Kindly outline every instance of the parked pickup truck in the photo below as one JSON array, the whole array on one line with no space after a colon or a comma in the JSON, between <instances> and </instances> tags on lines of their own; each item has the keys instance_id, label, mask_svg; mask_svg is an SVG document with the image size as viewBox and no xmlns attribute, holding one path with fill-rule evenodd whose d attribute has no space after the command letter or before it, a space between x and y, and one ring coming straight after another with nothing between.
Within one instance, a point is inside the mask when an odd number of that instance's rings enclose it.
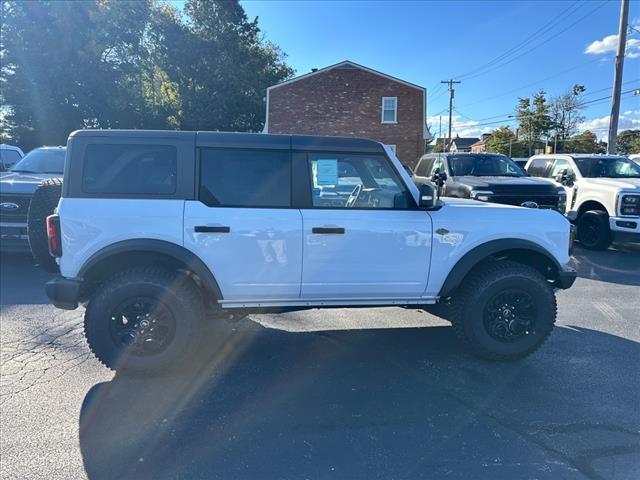
<instances>
[{"instance_id":1,"label":"parked pickup truck","mask_svg":"<svg viewBox=\"0 0 640 480\"><path fill-rule=\"evenodd\" d=\"M44 181L59 184L63 171L66 147L42 147L32 150L14 165L0 176L0 251L15 251L30 252L30 246L28 232L28 216L31 200L38 186ZM40 257L51 262L50 256L46 259L46 245L45 218L38 217L40 223L38 227L42 230L43 239L42 243L44 251ZM36 254L41 253L36 246Z\"/></svg>"},{"instance_id":2,"label":"parked pickup truck","mask_svg":"<svg viewBox=\"0 0 640 480\"><path fill-rule=\"evenodd\" d=\"M410 308L435 308L451 322L463 345L476 355L497 360L515 360L533 353L550 334L557 315L554 289L571 287L577 274L570 266L570 223L555 211L485 203L466 199L438 199L431 183L418 188L391 150L378 142L351 138L203 132L94 130L74 132L69 138L67 164L58 211L47 219L51 253L58 258L61 275L47 284L47 296L58 308L73 309L85 302L85 333L92 352L109 368L133 371L155 371L177 363L203 340L204 322L218 322L227 315L261 311L286 311L328 307L399 306Z\"/></svg>"},{"instance_id":3,"label":"parked pickup truck","mask_svg":"<svg viewBox=\"0 0 640 480\"><path fill-rule=\"evenodd\" d=\"M436 172L447 175L443 188L443 194L448 197L469 198L488 202L556 210L564 214L566 206L566 195L564 189L541 179L528 177L525 171L507 156L493 153L466 153L449 152L427 154L420 159L415 169L415 182L420 184L431 180Z\"/></svg>"},{"instance_id":4,"label":"parked pickup truck","mask_svg":"<svg viewBox=\"0 0 640 480\"><path fill-rule=\"evenodd\" d=\"M633 242L640 242L640 166L627 158L620 156L580 154L534 155L527 164L526 171L533 176L546 178L565 189L568 203L567 217L577 225L577 237L585 248L597 250L607 249L613 240Z\"/></svg>"}]
</instances>

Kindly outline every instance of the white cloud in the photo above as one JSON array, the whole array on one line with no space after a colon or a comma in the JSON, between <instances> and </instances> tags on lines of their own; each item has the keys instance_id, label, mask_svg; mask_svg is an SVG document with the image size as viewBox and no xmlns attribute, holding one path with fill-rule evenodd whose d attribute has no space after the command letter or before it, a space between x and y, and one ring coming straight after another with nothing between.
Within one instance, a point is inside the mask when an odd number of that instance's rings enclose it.
<instances>
[{"instance_id":1,"label":"white cloud","mask_svg":"<svg viewBox=\"0 0 640 480\"><path fill-rule=\"evenodd\" d=\"M600 40L595 40L585 48L585 54L592 54L597 55L611 53L615 53L617 49L618 35L609 35ZM625 56L628 58L636 58L640 57L640 39L632 38L627 38L626 52Z\"/></svg>"},{"instance_id":2,"label":"white cloud","mask_svg":"<svg viewBox=\"0 0 640 480\"><path fill-rule=\"evenodd\" d=\"M452 115L452 134L455 138L456 134L461 137L479 137L483 133L490 133L501 125L480 125L481 121L463 119L460 115ZM427 118L430 129L435 138L440 136L439 127L440 129L439 116L431 116ZM446 137L448 133L448 115L442 115L442 136Z\"/></svg>"},{"instance_id":3,"label":"white cloud","mask_svg":"<svg viewBox=\"0 0 640 480\"><path fill-rule=\"evenodd\" d=\"M608 132L610 115L594 118L587 120L579 125L578 126L579 131L583 131L588 130L594 133L601 139L606 139ZM619 116L618 131L620 132L624 130L635 129L640 129L640 110L629 110Z\"/></svg>"}]
</instances>

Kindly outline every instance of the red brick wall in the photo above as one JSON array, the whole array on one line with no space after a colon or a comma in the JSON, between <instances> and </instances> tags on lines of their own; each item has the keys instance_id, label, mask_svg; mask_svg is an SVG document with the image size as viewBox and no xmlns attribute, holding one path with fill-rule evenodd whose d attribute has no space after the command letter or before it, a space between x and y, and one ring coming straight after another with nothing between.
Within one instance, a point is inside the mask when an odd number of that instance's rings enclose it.
<instances>
[{"instance_id":1,"label":"red brick wall","mask_svg":"<svg viewBox=\"0 0 640 480\"><path fill-rule=\"evenodd\" d=\"M413 167L424 151L423 129L424 121L423 91L360 69L333 69L269 90L268 133L350 136L369 138L387 144L396 145L396 153L400 160ZM397 97L397 124L381 124L383 96Z\"/></svg>"}]
</instances>

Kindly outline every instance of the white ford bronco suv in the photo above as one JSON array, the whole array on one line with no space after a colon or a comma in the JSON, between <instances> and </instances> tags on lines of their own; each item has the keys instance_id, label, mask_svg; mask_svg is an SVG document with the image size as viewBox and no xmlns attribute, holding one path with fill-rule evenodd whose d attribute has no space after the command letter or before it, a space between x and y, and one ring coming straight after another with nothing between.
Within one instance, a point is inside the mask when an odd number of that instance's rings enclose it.
<instances>
[{"instance_id":1,"label":"white ford bronco suv","mask_svg":"<svg viewBox=\"0 0 640 480\"><path fill-rule=\"evenodd\" d=\"M86 130L73 133L69 138L62 194L56 213L47 219L51 253L58 259L61 275L48 283L45 289L54 306L70 310L85 302L85 334L91 350L108 368L152 372L177 363L203 340L204 323L253 312L299 310L328 307L394 306L433 309L453 323L460 340L471 352L490 359L515 360L532 353L548 338L557 316L554 289L571 287L577 274L570 266L571 226L561 213L461 199L437 200L432 183L417 187L390 148L370 140L348 138L208 132Z\"/></svg>"},{"instance_id":2,"label":"white ford bronco suv","mask_svg":"<svg viewBox=\"0 0 640 480\"><path fill-rule=\"evenodd\" d=\"M596 250L606 250L613 240L619 241L640 242L640 165L622 156L582 154L549 154L532 156L525 168L530 176L545 177L565 188L567 195L567 217L577 225L577 237L584 248Z\"/></svg>"}]
</instances>

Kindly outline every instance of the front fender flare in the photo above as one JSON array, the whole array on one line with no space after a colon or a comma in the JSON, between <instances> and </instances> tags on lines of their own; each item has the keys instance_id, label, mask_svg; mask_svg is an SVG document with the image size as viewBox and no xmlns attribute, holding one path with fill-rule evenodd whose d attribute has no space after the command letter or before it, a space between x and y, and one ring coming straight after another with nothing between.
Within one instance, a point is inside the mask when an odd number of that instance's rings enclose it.
<instances>
[{"instance_id":1,"label":"front fender flare","mask_svg":"<svg viewBox=\"0 0 640 480\"><path fill-rule=\"evenodd\" d=\"M454 266L448 275L439 292L439 297L447 297L458 287L469 272L482 261L497 253L509 250L530 250L543 255L548 258L557 269L559 273L562 269L561 265L549 251L534 242L522 239L499 239L490 241L475 247L463 255Z\"/></svg>"}]
</instances>

